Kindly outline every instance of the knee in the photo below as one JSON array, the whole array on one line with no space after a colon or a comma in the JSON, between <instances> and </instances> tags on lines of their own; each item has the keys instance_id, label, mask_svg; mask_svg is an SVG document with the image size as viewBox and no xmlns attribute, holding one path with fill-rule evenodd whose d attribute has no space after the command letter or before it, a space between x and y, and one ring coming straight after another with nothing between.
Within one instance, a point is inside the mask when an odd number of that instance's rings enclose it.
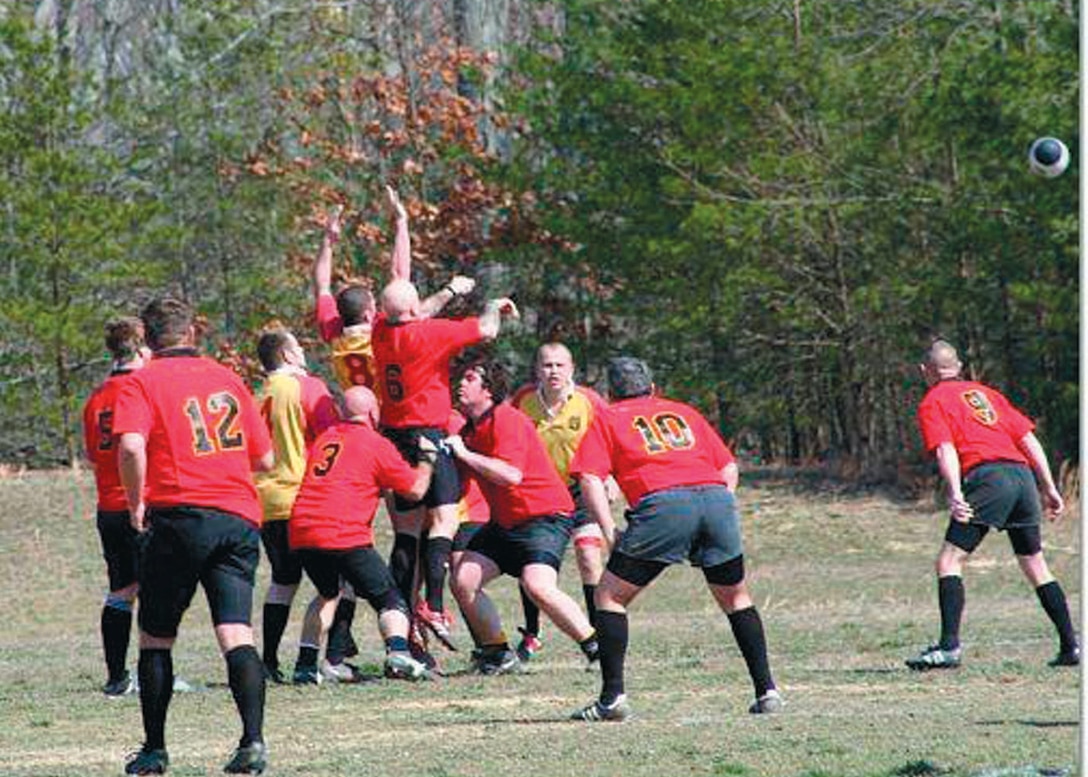
<instances>
[{"instance_id":1,"label":"knee","mask_svg":"<svg viewBox=\"0 0 1088 777\"><path fill-rule=\"evenodd\" d=\"M938 577L954 575L961 575L963 560L967 554L947 544L937 556L935 563L935 570Z\"/></svg>"},{"instance_id":2,"label":"knee","mask_svg":"<svg viewBox=\"0 0 1088 777\"><path fill-rule=\"evenodd\" d=\"M1018 562L1023 573L1032 585L1036 588L1049 582L1054 579L1042 553L1041 552L1028 556L1017 556Z\"/></svg>"}]
</instances>

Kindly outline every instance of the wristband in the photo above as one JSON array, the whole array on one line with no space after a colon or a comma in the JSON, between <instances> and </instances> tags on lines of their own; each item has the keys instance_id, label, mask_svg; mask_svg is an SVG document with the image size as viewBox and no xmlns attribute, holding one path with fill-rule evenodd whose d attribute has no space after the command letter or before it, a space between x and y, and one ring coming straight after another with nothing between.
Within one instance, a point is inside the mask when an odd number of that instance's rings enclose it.
<instances>
[{"instance_id":1,"label":"wristband","mask_svg":"<svg viewBox=\"0 0 1088 777\"><path fill-rule=\"evenodd\" d=\"M457 297L458 295L457 291L449 284L446 284L443 288L443 290L449 291L452 297Z\"/></svg>"}]
</instances>

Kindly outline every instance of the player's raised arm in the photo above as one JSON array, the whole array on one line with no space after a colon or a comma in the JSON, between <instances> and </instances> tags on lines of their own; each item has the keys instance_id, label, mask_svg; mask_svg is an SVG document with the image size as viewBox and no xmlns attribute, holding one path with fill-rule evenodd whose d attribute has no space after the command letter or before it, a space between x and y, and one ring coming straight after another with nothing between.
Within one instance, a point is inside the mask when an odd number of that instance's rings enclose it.
<instances>
[{"instance_id":1,"label":"player's raised arm","mask_svg":"<svg viewBox=\"0 0 1088 777\"><path fill-rule=\"evenodd\" d=\"M464 296L472 292L475 286L475 280L466 276L456 275L450 281L437 292L429 296L420 303L420 316L428 318L438 314L450 301L459 296Z\"/></svg>"},{"instance_id":2,"label":"player's raised arm","mask_svg":"<svg viewBox=\"0 0 1088 777\"><path fill-rule=\"evenodd\" d=\"M313 265L313 275L315 302L322 294L331 294L332 264L332 257L333 247L340 239L342 227L341 220L342 206L336 205L328 212L322 242Z\"/></svg>"},{"instance_id":3,"label":"player's raised arm","mask_svg":"<svg viewBox=\"0 0 1088 777\"><path fill-rule=\"evenodd\" d=\"M395 224L395 235L394 246L391 259L390 280L411 280L411 250L409 226L407 212L402 203L397 192L392 186L386 185L385 190L387 208Z\"/></svg>"}]
</instances>

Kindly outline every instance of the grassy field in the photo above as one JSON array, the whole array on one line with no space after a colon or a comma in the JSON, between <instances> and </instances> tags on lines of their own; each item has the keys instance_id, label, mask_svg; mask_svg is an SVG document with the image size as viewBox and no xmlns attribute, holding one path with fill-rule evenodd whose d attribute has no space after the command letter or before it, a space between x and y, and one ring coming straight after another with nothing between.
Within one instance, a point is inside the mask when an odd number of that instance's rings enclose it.
<instances>
[{"instance_id":1,"label":"grassy field","mask_svg":"<svg viewBox=\"0 0 1088 777\"><path fill-rule=\"evenodd\" d=\"M455 673L468 665L463 653L446 660L454 676L418 686L380 681L354 686L269 689L266 728L274 775L566 775L879 776L1076 774L1078 770L1080 674L1046 667L1057 647L1048 621L1021 576L1003 537L989 538L967 569L966 663L959 671L919 675L908 672L901 660L936 637L937 619L932 563L945 522L932 503L898 502L876 494L851 494L770 475L746 478L740 494L752 588L766 623L773 665L789 706L781 716L750 717L751 688L725 619L717 613L696 571L673 568L637 603L632 615L627 690L639 717L629 724L585 726L564 719L597 692L598 674L585 672L577 647L546 625L544 652L525 675L488 679ZM104 675L97 626L105 576L93 520L93 486L88 477L57 471L0 479L0 568L5 590L0 611L0 776L120 774L124 756L142 741L138 699L105 700L98 690ZM174 655L177 671L202 689L173 699L167 731L173 775L217 775L238 736L238 725L202 597L197 594ZM1049 561L1080 613L1079 522L1071 519L1044 532ZM369 662L380 659L373 615L361 607L355 633ZM517 623L514 588L503 581L498 596L511 632ZM281 655L291 662L301 607L297 607ZM567 591L580 591L571 559L563 575ZM262 563L258 596L263 597L268 571Z\"/></svg>"}]
</instances>

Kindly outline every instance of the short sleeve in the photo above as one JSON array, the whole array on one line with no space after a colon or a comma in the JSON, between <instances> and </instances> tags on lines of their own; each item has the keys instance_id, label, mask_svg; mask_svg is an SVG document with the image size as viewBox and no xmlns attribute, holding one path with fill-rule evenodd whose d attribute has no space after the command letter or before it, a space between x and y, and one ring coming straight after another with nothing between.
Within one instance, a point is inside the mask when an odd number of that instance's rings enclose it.
<instances>
[{"instance_id":1,"label":"short sleeve","mask_svg":"<svg viewBox=\"0 0 1088 777\"><path fill-rule=\"evenodd\" d=\"M153 420L152 409L148 398L141 382L135 379L129 379L118 394L114 407L114 413L112 431L115 436L127 433L136 433L141 435L146 439L150 436Z\"/></svg>"},{"instance_id":2,"label":"short sleeve","mask_svg":"<svg viewBox=\"0 0 1088 777\"><path fill-rule=\"evenodd\" d=\"M338 336L343 332L343 324L333 295L326 293L318 295L315 314L319 332L323 341L329 342Z\"/></svg>"},{"instance_id":3,"label":"short sleeve","mask_svg":"<svg viewBox=\"0 0 1088 777\"><path fill-rule=\"evenodd\" d=\"M611 456L605 412L599 412L594 419L582 440L570 464L568 472L571 477L576 477L582 475L594 475L602 479L606 478L611 472Z\"/></svg>"},{"instance_id":4,"label":"short sleeve","mask_svg":"<svg viewBox=\"0 0 1088 777\"><path fill-rule=\"evenodd\" d=\"M707 448L707 452L714 467L719 470L735 462L735 457L718 433L703 416L697 415L697 422L698 428L697 439L704 441Z\"/></svg>"},{"instance_id":5,"label":"short sleeve","mask_svg":"<svg viewBox=\"0 0 1088 777\"><path fill-rule=\"evenodd\" d=\"M427 321L437 336L436 340L444 345L444 352L451 357L467 346L480 342L482 338L478 318L473 317L459 320L449 319L431 319Z\"/></svg>"},{"instance_id":6,"label":"short sleeve","mask_svg":"<svg viewBox=\"0 0 1088 777\"><path fill-rule=\"evenodd\" d=\"M919 407L917 417L921 434L926 451L933 451L943 443L950 443L954 441L952 431L942 410L937 402L925 399Z\"/></svg>"}]
</instances>

